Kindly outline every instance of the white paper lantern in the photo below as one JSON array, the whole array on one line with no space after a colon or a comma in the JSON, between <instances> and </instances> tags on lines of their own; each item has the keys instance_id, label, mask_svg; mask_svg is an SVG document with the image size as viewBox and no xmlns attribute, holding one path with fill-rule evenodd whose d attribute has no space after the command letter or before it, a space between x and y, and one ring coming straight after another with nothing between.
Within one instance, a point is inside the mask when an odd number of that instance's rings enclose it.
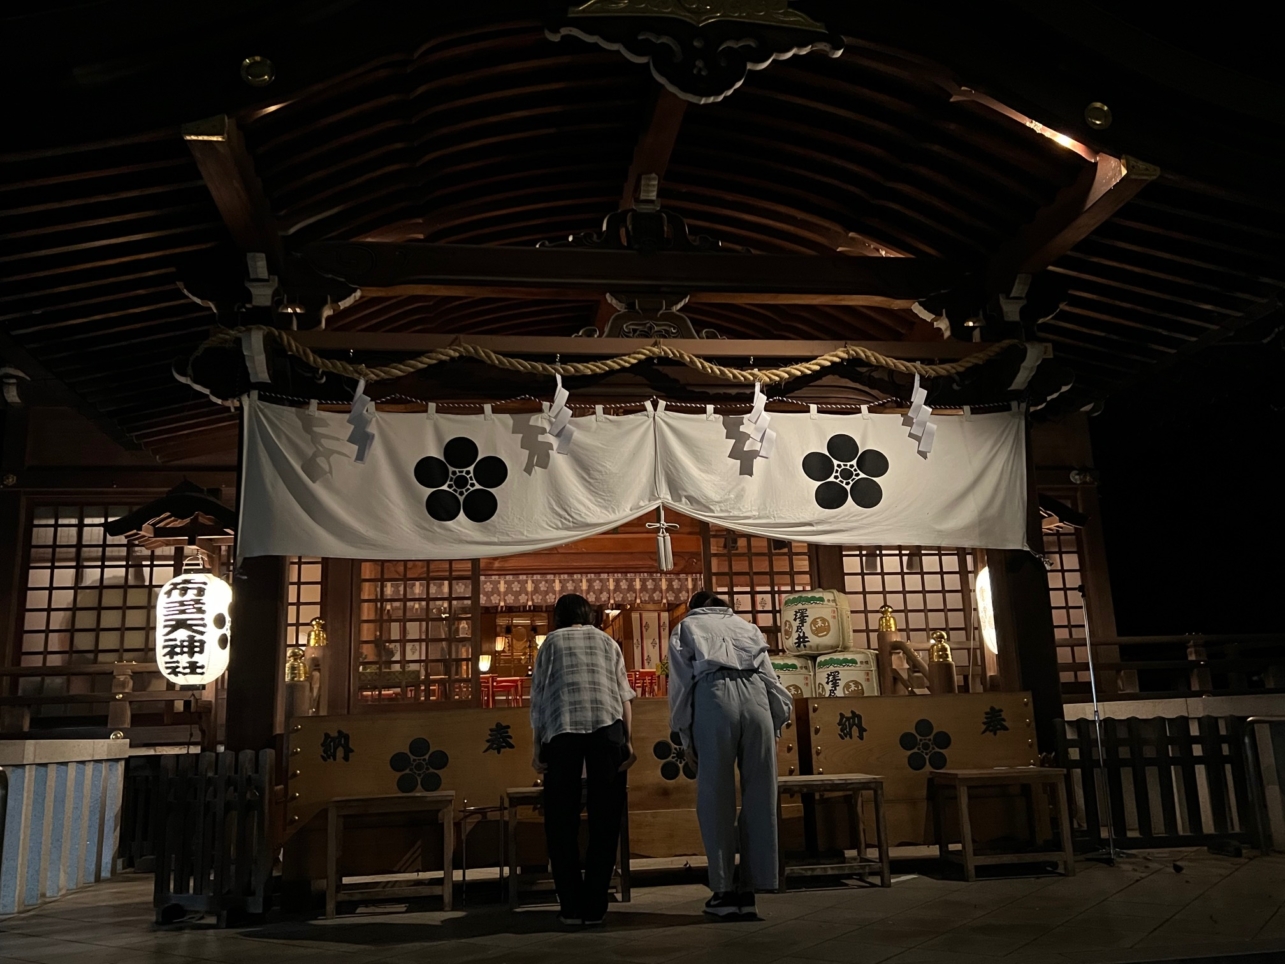
<instances>
[{"instance_id":1,"label":"white paper lantern","mask_svg":"<svg viewBox=\"0 0 1285 964\"><path fill-rule=\"evenodd\" d=\"M185 572L167 582L160 591L156 606L156 661L163 676L176 684L188 686L204 685L215 680L227 670L230 651L230 607L232 591L228 583L207 572Z\"/></svg>"}]
</instances>

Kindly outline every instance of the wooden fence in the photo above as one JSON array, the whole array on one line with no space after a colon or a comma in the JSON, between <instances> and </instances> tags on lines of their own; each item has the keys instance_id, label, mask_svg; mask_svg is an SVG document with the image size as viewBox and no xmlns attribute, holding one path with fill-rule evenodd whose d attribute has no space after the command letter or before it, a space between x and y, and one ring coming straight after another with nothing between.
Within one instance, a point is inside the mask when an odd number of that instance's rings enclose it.
<instances>
[{"instance_id":1,"label":"wooden fence","mask_svg":"<svg viewBox=\"0 0 1285 964\"><path fill-rule=\"evenodd\" d=\"M271 817L270 810L274 764L273 751L162 756L151 807L154 815L155 879L154 902L159 923L169 907L217 914L223 924L229 911L262 913L268 908L268 891L272 865Z\"/></svg>"},{"instance_id":2,"label":"wooden fence","mask_svg":"<svg viewBox=\"0 0 1285 964\"><path fill-rule=\"evenodd\" d=\"M126 760L117 858L121 869L129 869L145 873L154 871L155 847L155 835L159 827L154 810L163 757L155 755L132 756Z\"/></svg>"},{"instance_id":3,"label":"wooden fence","mask_svg":"<svg viewBox=\"0 0 1285 964\"><path fill-rule=\"evenodd\" d=\"M1068 768L1076 814L1077 836L1090 845L1106 845L1108 805L1118 848L1201 846L1228 839L1249 841L1252 824L1243 737L1244 721L1235 717L1178 717L1146 719L1102 719L1102 748L1092 720L1067 721L1058 727L1058 765Z\"/></svg>"}]
</instances>

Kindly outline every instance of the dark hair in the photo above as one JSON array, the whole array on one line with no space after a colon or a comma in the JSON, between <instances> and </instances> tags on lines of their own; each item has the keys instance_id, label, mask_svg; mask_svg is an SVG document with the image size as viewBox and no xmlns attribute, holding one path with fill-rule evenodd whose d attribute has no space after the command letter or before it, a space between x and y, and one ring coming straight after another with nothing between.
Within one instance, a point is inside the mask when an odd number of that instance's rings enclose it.
<instances>
[{"instance_id":1,"label":"dark hair","mask_svg":"<svg viewBox=\"0 0 1285 964\"><path fill-rule=\"evenodd\" d=\"M712 607L730 608L726 600L707 590L702 590L692 596L688 606L689 610Z\"/></svg>"},{"instance_id":2,"label":"dark hair","mask_svg":"<svg viewBox=\"0 0 1285 964\"><path fill-rule=\"evenodd\" d=\"M554 628L559 629L579 624L591 626L595 625L594 608L583 596L576 594L565 594L556 601L554 612Z\"/></svg>"}]
</instances>

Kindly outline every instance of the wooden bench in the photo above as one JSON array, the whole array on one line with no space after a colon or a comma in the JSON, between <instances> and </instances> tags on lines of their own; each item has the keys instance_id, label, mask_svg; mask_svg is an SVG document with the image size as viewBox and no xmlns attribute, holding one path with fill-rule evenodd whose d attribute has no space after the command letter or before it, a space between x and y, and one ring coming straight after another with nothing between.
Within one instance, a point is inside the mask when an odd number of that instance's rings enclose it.
<instances>
[{"instance_id":1,"label":"wooden bench","mask_svg":"<svg viewBox=\"0 0 1285 964\"><path fill-rule=\"evenodd\" d=\"M803 860L787 860L784 849L779 847L779 868L778 893L787 892L787 876L857 875L864 878L875 872L880 876L882 887L891 887L889 845L884 810L883 777L865 774L841 774L778 776L777 823L781 827L781 801L783 797L805 794L840 793L849 795L852 819L856 830L857 857L836 859L813 853ZM864 791L872 794L876 829L877 860L869 857L861 810L861 795Z\"/></svg>"},{"instance_id":2,"label":"wooden bench","mask_svg":"<svg viewBox=\"0 0 1285 964\"><path fill-rule=\"evenodd\" d=\"M1067 876L1075 876L1074 857L1066 789L1066 770L1058 768L1005 767L989 769L940 770L932 774L929 782L940 860L962 863L966 881L976 881L976 866L1049 861L1057 862ZM1058 824L1061 850L1035 850L1023 853L977 854L974 849L969 804L969 790L981 787L1014 787L1020 787L1026 799L1033 841L1038 841L1040 830L1035 801L1037 788L1052 788L1058 805ZM959 854L951 852L945 835L944 796L951 792L955 793L958 803L961 850Z\"/></svg>"},{"instance_id":3,"label":"wooden bench","mask_svg":"<svg viewBox=\"0 0 1285 964\"><path fill-rule=\"evenodd\" d=\"M451 911L454 880L453 860L454 846L454 790L419 793L333 799L328 805L326 861L326 918L333 919L336 915L337 900L365 901L382 900L441 894L443 910ZM341 884L339 862L342 850L345 817L418 812L433 813L442 827L443 863L442 884L425 885L418 882L378 887L367 885L345 887Z\"/></svg>"},{"instance_id":4,"label":"wooden bench","mask_svg":"<svg viewBox=\"0 0 1285 964\"><path fill-rule=\"evenodd\" d=\"M525 884L534 885L552 879L548 872L534 872L523 874L519 872L517 850L518 809L524 806L540 806L543 801L543 787L506 788L501 798L502 818L505 822L504 843L505 862L508 868L507 888L510 907L515 909L519 906L520 888ZM628 788L622 811L617 870L613 878L615 890L621 902L629 902L631 898ZM588 792L582 788L582 805Z\"/></svg>"}]
</instances>

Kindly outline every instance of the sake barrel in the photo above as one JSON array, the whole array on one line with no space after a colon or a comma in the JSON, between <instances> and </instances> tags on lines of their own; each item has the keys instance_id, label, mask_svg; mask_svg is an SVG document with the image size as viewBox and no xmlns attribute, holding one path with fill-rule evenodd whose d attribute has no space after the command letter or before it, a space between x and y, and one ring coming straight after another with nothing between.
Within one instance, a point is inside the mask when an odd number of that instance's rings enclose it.
<instances>
[{"instance_id":1,"label":"sake barrel","mask_svg":"<svg viewBox=\"0 0 1285 964\"><path fill-rule=\"evenodd\" d=\"M876 654L869 650L855 650L847 653L819 656L815 662L815 694L820 697L845 696L878 696L879 690Z\"/></svg>"},{"instance_id":2,"label":"sake barrel","mask_svg":"<svg viewBox=\"0 0 1285 964\"><path fill-rule=\"evenodd\" d=\"M787 596L783 602L781 629L783 645L786 652L792 655L817 655L847 651L853 649L849 606L846 594L833 590L815 590Z\"/></svg>"},{"instance_id":3,"label":"sake barrel","mask_svg":"<svg viewBox=\"0 0 1285 964\"><path fill-rule=\"evenodd\" d=\"M779 656L771 659L773 670L792 697L803 698L812 694L814 690L812 661L806 657L783 657Z\"/></svg>"}]
</instances>

